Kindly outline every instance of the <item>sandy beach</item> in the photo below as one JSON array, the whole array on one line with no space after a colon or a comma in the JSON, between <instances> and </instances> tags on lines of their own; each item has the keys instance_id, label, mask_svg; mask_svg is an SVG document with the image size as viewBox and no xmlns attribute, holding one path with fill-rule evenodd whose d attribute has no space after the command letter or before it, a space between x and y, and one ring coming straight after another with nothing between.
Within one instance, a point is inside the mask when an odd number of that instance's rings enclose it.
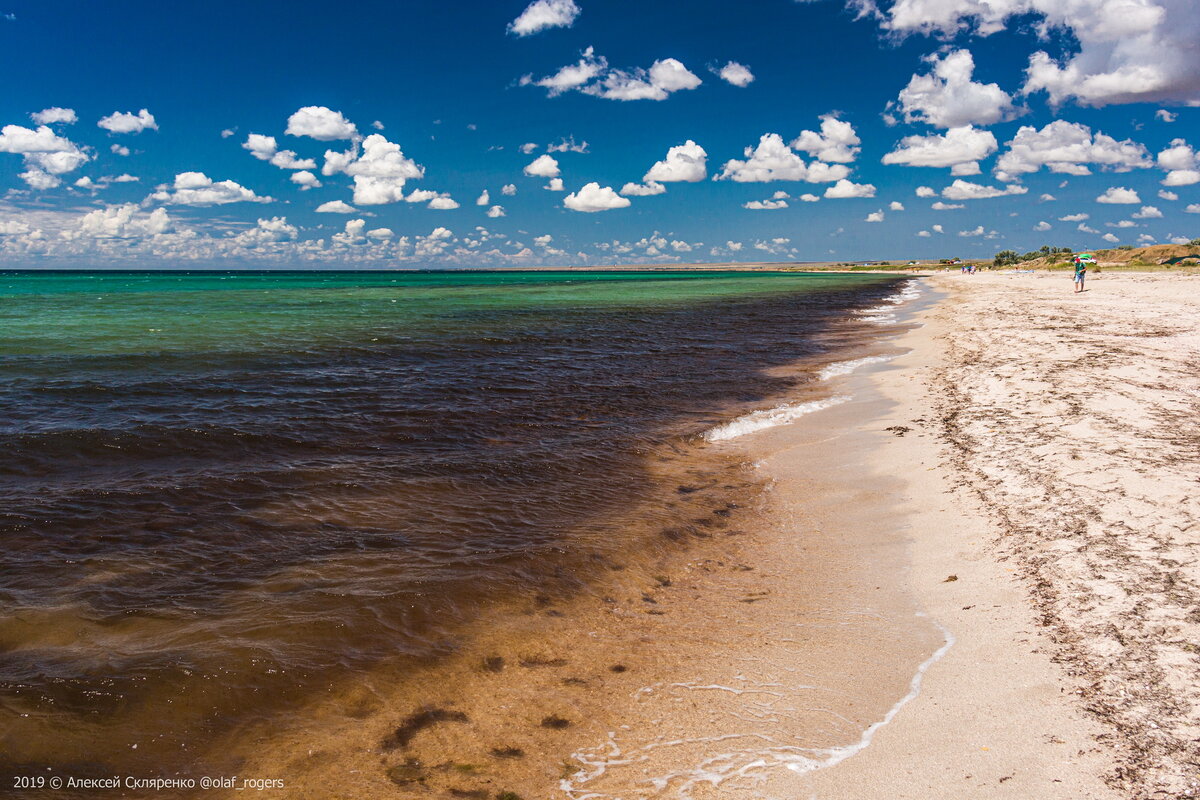
<instances>
[{"instance_id":1,"label":"sandy beach","mask_svg":"<svg viewBox=\"0 0 1200 800\"><path fill-rule=\"evenodd\" d=\"M567 599L530 599L523 626L471 631L463 648L423 676L379 674L303 710L304 729L264 732L243 773L285 778L293 797L407 796L621 798L1139 798L1192 796L1197 790L1197 595L1194 413L1200 331L1195 277L1140 274L1102 275L1078 296L1064 274L939 274L922 280L920 297L881 317L881 335L820 375L797 403L824 401L791 422L712 442L733 457L728 472L700 494L681 482L679 503L693 516L693 545L646 564L614 564L598 590ZM758 508L720 502L719 493L757 481L767 487Z\"/></svg>"}]
</instances>

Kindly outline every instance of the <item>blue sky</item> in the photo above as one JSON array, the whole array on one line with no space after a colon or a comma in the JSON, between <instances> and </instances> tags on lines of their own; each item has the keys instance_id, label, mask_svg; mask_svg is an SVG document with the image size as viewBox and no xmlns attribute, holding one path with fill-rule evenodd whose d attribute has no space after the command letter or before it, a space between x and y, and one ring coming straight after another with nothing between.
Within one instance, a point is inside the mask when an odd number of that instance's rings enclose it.
<instances>
[{"instance_id":1,"label":"blue sky","mask_svg":"<svg viewBox=\"0 0 1200 800\"><path fill-rule=\"evenodd\" d=\"M1200 25L1190 0L1078 0L1067 10L1053 0L757 0L754 4L594 0L314 3L0 2L0 57L7 80L0 107L0 267L381 267L806 260L977 256L1050 244L1088 248L1168 242L1200 235Z\"/></svg>"}]
</instances>

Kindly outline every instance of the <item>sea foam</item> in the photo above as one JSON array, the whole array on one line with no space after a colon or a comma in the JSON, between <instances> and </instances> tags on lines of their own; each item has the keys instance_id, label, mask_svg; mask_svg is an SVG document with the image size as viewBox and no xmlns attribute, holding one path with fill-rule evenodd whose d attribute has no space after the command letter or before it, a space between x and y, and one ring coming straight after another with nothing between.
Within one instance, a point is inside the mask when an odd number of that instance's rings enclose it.
<instances>
[{"instance_id":1,"label":"sea foam","mask_svg":"<svg viewBox=\"0 0 1200 800\"><path fill-rule=\"evenodd\" d=\"M800 403L786 404L769 409L754 411L706 431L702 436L706 441L713 442L736 438L768 428L786 424L802 416L846 402L852 398L848 396L837 396L828 398Z\"/></svg>"},{"instance_id":2,"label":"sea foam","mask_svg":"<svg viewBox=\"0 0 1200 800\"><path fill-rule=\"evenodd\" d=\"M876 363L884 363L892 360L895 356L870 356L857 359L833 363L821 369L818 373L818 378L823 381L851 373L864 366Z\"/></svg>"}]
</instances>

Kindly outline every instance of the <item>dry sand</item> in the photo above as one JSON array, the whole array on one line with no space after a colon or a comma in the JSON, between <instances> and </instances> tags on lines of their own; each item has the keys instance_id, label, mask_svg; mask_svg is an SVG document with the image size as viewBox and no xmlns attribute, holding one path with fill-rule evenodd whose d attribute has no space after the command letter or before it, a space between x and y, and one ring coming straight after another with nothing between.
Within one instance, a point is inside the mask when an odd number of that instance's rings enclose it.
<instances>
[{"instance_id":1,"label":"dry sand","mask_svg":"<svg viewBox=\"0 0 1200 800\"><path fill-rule=\"evenodd\" d=\"M843 394L852 399L784 425L718 444L747 463L716 479L731 491L747 480L771 481L763 509L736 508L703 493L680 492L697 544L649 565L626 564L595 592L548 605L531 599L521 626L475 631L453 655L421 675L379 673L298 714L303 726L263 732L243 774L284 779L289 797L662 798L1116 798L1185 797L1197 785L1199 574L1196 560L1197 402L1200 397L1200 279L1134 275L1104 276L1076 297L1065 275L952 274L929 277L910 325L882 326L885 336L864 353L894 359L807 387L798 401Z\"/></svg>"}]
</instances>

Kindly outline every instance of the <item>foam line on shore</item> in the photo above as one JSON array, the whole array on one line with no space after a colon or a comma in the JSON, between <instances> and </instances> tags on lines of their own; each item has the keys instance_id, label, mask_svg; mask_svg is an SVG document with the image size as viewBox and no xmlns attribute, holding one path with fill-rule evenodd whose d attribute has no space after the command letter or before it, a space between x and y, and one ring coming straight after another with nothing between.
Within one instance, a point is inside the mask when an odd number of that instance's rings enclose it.
<instances>
[{"instance_id":1,"label":"foam line on shore","mask_svg":"<svg viewBox=\"0 0 1200 800\"><path fill-rule=\"evenodd\" d=\"M768 428L786 424L802 416L850 401L850 396L841 395L807 402L780 405L773 408L754 411L739 417L729 422L710 429L702 435L707 442L714 442L733 439Z\"/></svg>"},{"instance_id":2,"label":"foam line on shore","mask_svg":"<svg viewBox=\"0 0 1200 800\"><path fill-rule=\"evenodd\" d=\"M833 363L821 369L818 373L818 379L824 381L843 375L849 374L866 365L877 363L885 363L893 360L896 356L869 356L862 358Z\"/></svg>"}]
</instances>

